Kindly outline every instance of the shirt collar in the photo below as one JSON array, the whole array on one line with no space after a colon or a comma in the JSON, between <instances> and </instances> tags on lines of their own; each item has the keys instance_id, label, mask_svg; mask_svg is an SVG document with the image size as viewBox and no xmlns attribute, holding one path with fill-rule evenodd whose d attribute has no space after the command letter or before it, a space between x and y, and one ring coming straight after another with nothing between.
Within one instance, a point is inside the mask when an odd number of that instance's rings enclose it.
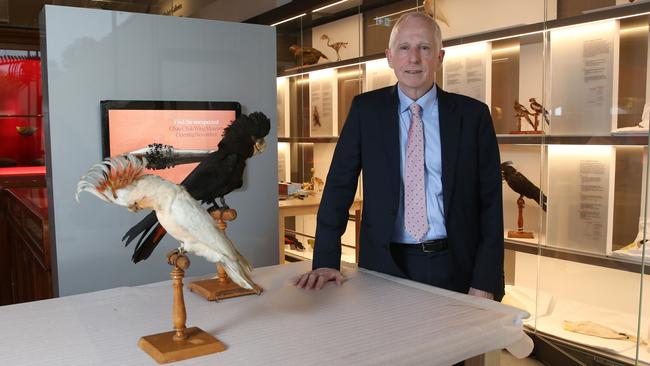
<instances>
[{"instance_id":1,"label":"shirt collar","mask_svg":"<svg viewBox=\"0 0 650 366\"><path fill-rule=\"evenodd\" d=\"M407 111L412 103L417 102L423 110L428 110L437 103L437 88L435 83L430 90L417 100L413 100L404 93L399 86L397 86L398 94L400 102L400 113Z\"/></svg>"}]
</instances>

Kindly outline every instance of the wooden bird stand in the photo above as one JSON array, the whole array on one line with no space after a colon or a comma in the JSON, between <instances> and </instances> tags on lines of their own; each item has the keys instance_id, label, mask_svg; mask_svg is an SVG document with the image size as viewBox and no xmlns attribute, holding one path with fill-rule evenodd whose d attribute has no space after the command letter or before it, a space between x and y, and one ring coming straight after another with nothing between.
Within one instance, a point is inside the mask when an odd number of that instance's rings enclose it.
<instances>
[{"instance_id":1,"label":"wooden bird stand","mask_svg":"<svg viewBox=\"0 0 650 366\"><path fill-rule=\"evenodd\" d=\"M523 230L524 223L523 216L523 208L525 207L525 203L523 198L524 197L520 196L517 201L518 209L518 228L516 231L510 230L507 235L508 238L520 238L533 239L535 235L531 232Z\"/></svg>"},{"instance_id":2,"label":"wooden bird stand","mask_svg":"<svg viewBox=\"0 0 650 366\"><path fill-rule=\"evenodd\" d=\"M160 364L178 361L224 351L226 348L224 344L209 334L197 327L186 328L186 311L183 294L183 282L184 272L190 265L189 259L182 250L174 250L168 254L168 263L175 267L170 274L173 282L173 331L150 335L141 337L137 345Z\"/></svg>"},{"instance_id":3,"label":"wooden bird stand","mask_svg":"<svg viewBox=\"0 0 650 366\"><path fill-rule=\"evenodd\" d=\"M538 130L539 123L537 114L532 114L526 111L519 111L515 109L516 130L510 132L510 134L544 134L543 131ZM534 130L522 130L522 118L524 118L528 121L532 123ZM535 121L533 124L529 117L531 115L534 115Z\"/></svg>"},{"instance_id":4,"label":"wooden bird stand","mask_svg":"<svg viewBox=\"0 0 650 366\"><path fill-rule=\"evenodd\" d=\"M188 287L192 291L200 295L210 301L216 301L224 299L254 294L261 293L262 288L256 285L258 291L242 288L230 279L221 265L217 264L217 278L208 279L191 282ZM236 219L237 213L234 209L216 210L211 212L211 216L216 220L218 228L224 232L227 227L227 222Z\"/></svg>"}]
</instances>

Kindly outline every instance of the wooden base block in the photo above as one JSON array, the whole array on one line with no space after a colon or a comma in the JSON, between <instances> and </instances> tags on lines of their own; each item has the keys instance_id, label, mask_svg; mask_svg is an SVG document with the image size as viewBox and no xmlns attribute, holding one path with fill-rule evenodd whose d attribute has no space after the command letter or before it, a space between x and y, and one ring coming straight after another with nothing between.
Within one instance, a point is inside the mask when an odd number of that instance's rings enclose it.
<instances>
[{"instance_id":1,"label":"wooden base block","mask_svg":"<svg viewBox=\"0 0 650 366\"><path fill-rule=\"evenodd\" d=\"M189 337L182 341L174 341L173 338L175 332L173 331L150 335L139 338L138 346L153 358L160 364L178 361L206 355L224 351L226 348L224 344L209 334L197 327L186 328L186 333Z\"/></svg>"},{"instance_id":2,"label":"wooden base block","mask_svg":"<svg viewBox=\"0 0 650 366\"><path fill-rule=\"evenodd\" d=\"M509 238L519 238L534 239L534 235L532 232L522 231L517 231L509 230L507 236Z\"/></svg>"},{"instance_id":3,"label":"wooden base block","mask_svg":"<svg viewBox=\"0 0 650 366\"><path fill-rule=\"evenodd\" d=\"M248 295L254 294L258 293L253 290L245 289L230 280L226 281L222 281L217 278L212 279L202 280L192 282L188 286L191 291L196 293L207 299L209 301L216 301L224 299ZM258 287L260 293L262 289Z\"/></svg>"},{"instance_id":4,"label":"wooden base block","mask_svg":"<svg viewBox=\"0 0 650 366\"><path fill-rule=\"evenodd\" d=\"M510 134L544 134L544 131L539 130L537 131L511 131Z\"/></svg>"}]
</instances>

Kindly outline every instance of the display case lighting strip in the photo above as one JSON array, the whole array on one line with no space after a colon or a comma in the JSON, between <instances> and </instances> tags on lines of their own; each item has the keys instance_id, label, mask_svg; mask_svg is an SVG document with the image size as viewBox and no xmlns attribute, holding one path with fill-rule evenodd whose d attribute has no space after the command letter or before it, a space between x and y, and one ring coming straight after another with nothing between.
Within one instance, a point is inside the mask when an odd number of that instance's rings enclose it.
<instances>
[{"instance_id":1,"label":"display case lighting strip","mask_svg":"<svg viewBox=\"0 0 650 366\"><path fill-rule=\"evenodd\" d=\"M288 22L292 20L300 18L306 15L306 13L302 13L302 14L286 19L275 23L270 25L271 26L275 26L283 23Z\"/></svg>"},{"instance_id":2,"label":"display case lighting strip","mask_svg":"<svg viewBox=\"0 0 650 366\"><path fill-rule=\"evenodd\" d=\"M347 0L340 0L340 1L315 9L311 11L312 13L320 11L336 5L349 1Z\"/></svg>"},{"instance_id":3,"label":"display case lighting strip","mask_svg":"<svg viewBox=\"0 0 650 366\"><path fill-rule=\"evenodd\" d=\"M339 66L332 68L333 69L347 68L348 67L360 65L361 65L366 63L370 61L361 61L363 62L359 62L347 64ZM308 74L315 71L304 71L306 72L301 72L293 74L280 76L279 77L287 78L300 76ZM382 57L378 58L381 59L381 58Z\"/></svg>"}]
</instances>

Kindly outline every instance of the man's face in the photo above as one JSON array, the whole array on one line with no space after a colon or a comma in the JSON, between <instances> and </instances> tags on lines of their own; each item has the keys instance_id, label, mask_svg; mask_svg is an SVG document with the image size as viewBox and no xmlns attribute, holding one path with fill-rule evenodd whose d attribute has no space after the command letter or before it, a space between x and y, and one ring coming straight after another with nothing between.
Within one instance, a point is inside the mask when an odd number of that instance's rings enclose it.
<instances>
[{"instance_id":1,"label":"man's face","mask_svg":"<svg viewBox=\"0 0 650 366\"><path fill-rule=\"evenodd\" d=\"M432 27L424 19L416 18L410 18L400 23L391 49L385 50L389 65L394 71L403 92L413 99L417 99L426 93L434 84L436 72L442 63L444 56L444 50L437 49Z\"/></svg>"}]
</instances>

